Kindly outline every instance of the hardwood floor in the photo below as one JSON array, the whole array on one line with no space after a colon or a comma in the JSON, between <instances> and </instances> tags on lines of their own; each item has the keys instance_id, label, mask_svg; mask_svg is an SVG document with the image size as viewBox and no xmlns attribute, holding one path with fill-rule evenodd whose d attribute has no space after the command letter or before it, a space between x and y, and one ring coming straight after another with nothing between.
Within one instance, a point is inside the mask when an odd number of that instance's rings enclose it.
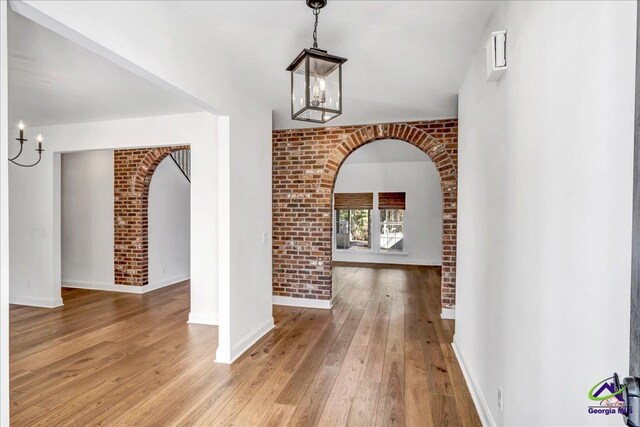
<instances>
[{"instance_id":1,"label":"hardwood floor","mask_svg":"<svg viewBox=\"0 0 640 427\"><path fill-rule=\"evenodd\" d=\"M478 417L451 346L454 322L439 319L439 269L423 267L338 266L334 268L334 309L323 310L273 306L276 329L231 366L213 363L218 328L186 323L189 309L189 285L185 283L142 295L63 289L64 308L51 309L11 306L11 424L17 426L89 425L132 426L196 425L273 426L283 425L312 426L352 425L357 426L481 426Z\"/></svg>"}]
</instances>

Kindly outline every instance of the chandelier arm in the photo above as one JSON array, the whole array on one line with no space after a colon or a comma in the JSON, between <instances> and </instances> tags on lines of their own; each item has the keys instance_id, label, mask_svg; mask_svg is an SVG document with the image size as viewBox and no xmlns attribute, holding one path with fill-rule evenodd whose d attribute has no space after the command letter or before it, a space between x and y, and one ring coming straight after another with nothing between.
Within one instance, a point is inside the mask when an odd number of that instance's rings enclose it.
<instances>
[{"instance_id":1,"label":"chandelier arm","mask_svg":"<svg viewBox=\"0 0 640 427\"><path fill-rule=\"evenodd\" d=\"M18 166L27 168L36 166L39 162L40 163L42 156L42 151L38 150L39 156L38 160L34 163L29 165L23 164L17 162L12 159L9 159L12 163Z\"/></svg>"},{"instance_id":2,"label":"chandelier arm","mask_svg":"<svg viewBox=\"0 0 640 427\"><path fill-rule=\"evenodd\" d=\"M8 160L12 161L16 159L22 154L23 150L23 143L20 143L20 149L17 155L9 159Z\"/></svg>"}]
</instances>

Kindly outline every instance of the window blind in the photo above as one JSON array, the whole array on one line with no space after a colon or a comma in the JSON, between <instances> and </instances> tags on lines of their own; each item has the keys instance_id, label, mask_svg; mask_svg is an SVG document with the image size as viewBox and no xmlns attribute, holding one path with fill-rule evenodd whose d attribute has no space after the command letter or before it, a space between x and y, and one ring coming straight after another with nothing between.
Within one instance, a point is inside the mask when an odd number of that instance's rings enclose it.
<instances>
[{"instance_id":1,"label":"window blind","mask_svg":"<svg viewBox=\"0 0 640 427\"><path fill-rule=\"evenodd\" d=\"M378 194L378 201L379 209L406 209L406 192L388 192L384 193L382 192Z\"/></svg>"},{"instance_id":2,"label":"window blind","mask_svg":"<svg viewBox=\"0 0 640 427\"><path fill-rule=\"evenodd\" d=\"M373 209L373 193L334 193L334 209Z\"/></svg>"}]
</instances>

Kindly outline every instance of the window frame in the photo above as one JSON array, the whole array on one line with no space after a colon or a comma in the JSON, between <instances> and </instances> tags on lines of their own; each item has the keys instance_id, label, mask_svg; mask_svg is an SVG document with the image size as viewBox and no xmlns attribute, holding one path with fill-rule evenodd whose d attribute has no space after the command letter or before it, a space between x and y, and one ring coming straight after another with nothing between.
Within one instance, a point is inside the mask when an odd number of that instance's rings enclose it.
<instances>
[{"instance_id":1,"label":"window frame","mask_svg":"<svg viewBox=\"0 0 640 427\"><path fill-rule=\"evenodd\" d=\"M406 209L401 209L377 208L378 218L377 230L378 234L378 242L379 246L378 251L384 254L405 254L405 228L406 220L405 222ZM402 228L402 247L399 249L383 248L381 243L383 237L382 228L384 224L382 217L382 211L402 211L402 221L394 221L391 223L399 223Z\"/></svg>"},{"instance_id":2,"label":"window frame","mask_svg":"<svg viewBox=\"0 0 640 427\"><path fill-rule=\"evenodd\" d=\"M370 253L393 256L402 255L406 256L410 254L407 250L407 237L405 233L407 222L407 209L388 208L386 210L403 210L402 227L402 249L383 249L380 244L382 235L381 228L382 224L379 203L379 194L386 191L373 191L373 205L371 209L340 209L333 207L332 212L332 251L344 253L347 252ZM340 211L353 211L356 210L368 210L368 223L369 247L359 247L351 246L348 248L339 247L339 235L345 233L338 233L339 229L339 223ZM348 234L351 235L351 221L349 218L348 223ZM336 193L334 193L332 199L334 198Z\"/></svg>"},{"instance_id":3,"label":"window frame","mask_svg":"<svg viewBox=\"0 0 640 427\"><path fill-rule=\"evenodd\" d=\"M334 231L333 236L334 244L333 242L334 250L339 251L347 251L370 252L373 250L373 235L372 231L373 213L373 209L364 209L334 209L333 228ZM351 239L352 231L351 233L352 215L352 211L364 211L367 210L367 233L368 237L367 242L367 246L363 246L351 245ZM347 233L349 244L349 248L344 248L338 247L338 235L343 233L339 233L340 212L348 212L347 227Z\"/></svg>"}]
</instances>

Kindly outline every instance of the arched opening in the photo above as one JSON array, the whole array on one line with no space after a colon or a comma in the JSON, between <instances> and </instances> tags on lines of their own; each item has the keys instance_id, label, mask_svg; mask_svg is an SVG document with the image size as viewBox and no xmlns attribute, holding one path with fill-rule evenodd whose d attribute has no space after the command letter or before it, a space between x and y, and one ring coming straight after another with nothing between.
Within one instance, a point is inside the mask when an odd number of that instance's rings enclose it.
<instances>
[{"instance_id":1,"label":"arched opening","mask_svg":"<svg viewBox=\"0 0 640 427\"><path fill-rule=\"evenodd\" d=\"M374 141L388 139L404 141L419 149L429 157L437 169L442 199L442 272L440 281L442 317L453 318L455 303L456 234L457 220L457 119L417 122L302 129L279 130L273 132L273 298L274 304L324 308L332 307L332 272L333 191L339 169L350 154L360 147Z\"/></svg>"},{"instance_id":2,"label":"arched opening","mask_svg":"<svg viewBox=\"0 0 640 427\"><path fill-rule=\"evenodd\" d=\"M452 310L455 306L455 264L457 208L456 202L457 196L457 170L454 162L444 143L440 141L430 134L419 128L408 124L382 124L363 127L354 131L333 149L329 155L323 169L320 185L324 190L329 202L334 190L338 173L341 167L349 155L362 146L371 142L384 139L392 139L404 141L413 145L428 155L437 169L440 180L442 199L442 246L441 295L441 304L443 311L443 315L447 316L446 310ZM328 277L329 284L331 283L330 266ZM331 247L326 247L327 254L331 252Z\"/></svg>"},{"instance_id":3,"label":"arched opening","mask_svg":"<svg viewBox=\"0 0 640 427\"><path fill-rule=\"evenodd\" d=\"M148 219L148 265L149 283L156 286L161 286L182 282L190 278L190 195L189 150L174 152L163 159L153 173L149 188Z\"/></svg>"},{"instance_id":4,"label":"arched opening","mask_svg":"<svg viewBox=\"0 0 640 427\"><path fill-rule=\"evenodd\" d=\"M180 152L181 147L165 147L116 150L95 150L64 153L60 155L61 287L142 293L187 280L190 276L190 183L170 154ZM149 230L155 230L154 248L149 245ZM154 176L154 189L150 185ZM150 219L149 213L157 213Z\"/></svg>"},{"instance_id":5,"label":"arched opening","mask_svg":"<svg viewBox=\"0 0 640 427\"><path fill-rule=\"evenodd\" d=\"M434 266L442 266L442 197L438 171L428 155L413 145L399 140L388 139L376 141L361 147L350 154L339 169L334 188L332 263L365 263Z\"/></svg>"},{"instance_id":6,"label":"arched opening","mask_svg":"<svg viewBox=\"0 0 640 427\"><path fill-rule=\"evenodd\" d=\"M149 284L149 192L151 180L156 169L164 159L172 153L183 150L189 150L190 146L173 146L149 149L133 150L117 150L114 154L115 174L114 185L114 229L115 233L114 246L114 274L116 284L122 285L145 286Z\"/></svg>"}]
</instances>

